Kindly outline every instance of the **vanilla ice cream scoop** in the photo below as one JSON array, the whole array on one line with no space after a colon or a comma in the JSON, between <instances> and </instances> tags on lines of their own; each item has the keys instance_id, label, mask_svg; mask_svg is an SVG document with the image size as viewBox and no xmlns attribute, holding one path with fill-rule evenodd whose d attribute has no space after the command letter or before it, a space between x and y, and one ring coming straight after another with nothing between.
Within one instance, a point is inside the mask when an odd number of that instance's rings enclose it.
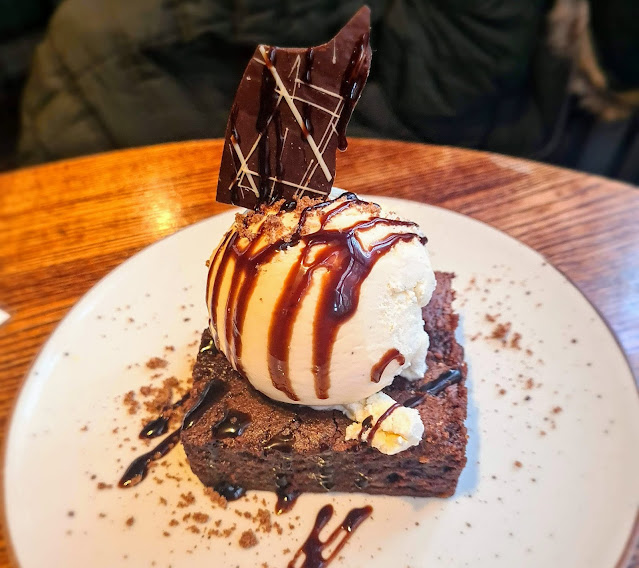
<instances>
[{"instance_id":1,"label":"vanilla ice cream scoop","mask_svg":"<svg viewBox=\"0 0 639 568\"><path fill-rule=\"evenodd\" d=\"M237 371L243 374L257 390L278 401L315 406L331 406L355 403L383 389L399 374L410 379L424 376L429 339L424 329L421 310L429 301L437 283L425 247L425 237L416 224L382 212L378 205L361 201L352 194L346 194L335 200L316 204L303 198L292 211L277 205L239 216L210 259L207 292L211 330L216 344Z\"/></svg>"}]
</instances>

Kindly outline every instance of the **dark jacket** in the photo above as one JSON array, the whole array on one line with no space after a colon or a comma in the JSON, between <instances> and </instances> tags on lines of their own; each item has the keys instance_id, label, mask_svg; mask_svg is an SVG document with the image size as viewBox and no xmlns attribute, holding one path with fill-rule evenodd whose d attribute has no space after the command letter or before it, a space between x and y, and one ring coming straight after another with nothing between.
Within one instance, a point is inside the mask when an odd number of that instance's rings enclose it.
<instances>
[{"instance_id":1,"label":"dark jacket","mask_svg":"<svg viewBox=\"0 0 639 568\"><path fill-rule=\"evenodd\" d=\"M177 140L223 136L229 110L240 76L257 43L297 46L316 45L329 39L361 4L359 0L302 0L265 3L258 0L67 0L59 7L37 52L23 98L20 160L28 164L105 150ZM374 55L370 79L349 128L349 134L443 143L549 159L557 146L557 128L565 128L566 108L578 95L570 92L576 57L572 45L550 48L549 3L543 0L369 0L373 16L372 40ZM558 4L580 5L579 1L560 0ZM624 118L633 112L631 104Z\"/></svg>"}]
</instances>

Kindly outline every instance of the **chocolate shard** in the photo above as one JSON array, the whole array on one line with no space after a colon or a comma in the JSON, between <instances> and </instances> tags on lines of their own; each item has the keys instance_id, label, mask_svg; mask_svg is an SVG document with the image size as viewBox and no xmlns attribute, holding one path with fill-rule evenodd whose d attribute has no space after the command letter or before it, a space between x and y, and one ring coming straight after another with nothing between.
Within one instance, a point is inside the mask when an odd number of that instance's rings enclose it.
<instances>
[{"instance_id":1,"label":"chocolate shard","mask_svg":"<svg viewBox=\"0 0 639 568\"><path fill-rule=\"evenodd\" d=\"M370 25L370 9L364 5L331 41L320 46L308 48L282 48L259 45L249 63L237 91L227 126L216 199L221 202L252 208L284 198L288 201L306 195L316 198L329 195L334 177L336 149L346 150L345 130L368 76L372 54L369 41Z\"/></svg>"}]
</instances>

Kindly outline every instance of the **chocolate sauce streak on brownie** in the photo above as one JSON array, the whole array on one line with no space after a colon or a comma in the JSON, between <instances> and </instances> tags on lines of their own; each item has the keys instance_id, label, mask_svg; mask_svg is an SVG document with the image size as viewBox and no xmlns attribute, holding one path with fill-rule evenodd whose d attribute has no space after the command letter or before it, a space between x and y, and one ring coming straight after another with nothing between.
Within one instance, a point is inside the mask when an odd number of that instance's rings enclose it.
<instances>
[{"instance_id":1,"label":"chocolate sauce streak on brownie","mask_svg":"<svg viewBox=\"0 0 639 568\"><path fill-rule=\"evenodd\" d=\"M178 443L180 436L181 428L172 433L153 449L135 459L126 470L118 484L120 488L126 488L135 486L145 478L148 472L148 467L151 462L159 459L167 454Z\"/></svg>"},{"instance_id":2,"label":"chocolate sauce streak on brownie","mask_svg":"<svg viewBox=\"0 0 639 568\"><path fill-rule=\"evenodd\" d=\"M264 443L263 447L265 451L276 451L286 453L291 453L293 449L294 438L292 433L279 433L268 440Z\"/></svg>"},{"instance_id":3,"label":"chocolate sauce streak on brownie","mask_svg":"<svg viewBox=\"0 0 639 568\"><path fill-rule=\"evenodd\" d=\"M461 370L457 369L450 369L441 374L438 378L424 385L419 389L423 394L413 396L406 400L403 404L405 407L414 408L420 405L428 395L436 396L453 384L460 382L462 378Z\"/></svg>"},{"instance_id":4,"label":"chocolate sauce streak on brownie","mask_svg":"<svg viewBox=\"0 0 639 568\"><path fill-rule=\"evenodd\" d=\"M339 553L362 522L370 516L373 510L371 506L352 509L338 528L333 531L324 542L320 538L320 532L325 527L332 517L334 512L332 505L325 505L319 512L311 532L306 540L288 564L288 568L322 568L328 565ZM322 552L341 536L341 538L333 550L326 558ZM304 559L301 565L296 562L303 555Z\"/></svg>"},{"instance_id":5,"label":"chocolate sauce streak on brownie","mask_svg":"<svg viewBox=\"0 0 639 568\"><path fill-rule=\"evenodd\" d=\"M394 348L387 351L382 357L379 362L374 365L371 370L371 381L378 384L384 371L391 362L396 360L401 367L405 362L405 357L396 349Z\"/></svg>"},{"instance_id":6,"label":"chocolate sauce streak on brownie","mask_svg":"<svg viewBox=\"0 0 639 568\"><path fill-rule=\"evenodd\" d=\"M348 143L345 134L347 126L357 101L365 84L368 73L367 58L367 52L369 45L369 33L365 33L354 47L350 60L342 79L340 94L343 98L344 102L344 106L338 122L336 128L338 135L338 147L342 152L347 149Z\"/></svg>"},{"instance_id":7,"label":"chocolate sauce streak on brownie","mask_svg":"<svg viewBox=\"0 0 639 568\"><path fill-rule=\"evenodd\" d=\"M219 439L236 438L242 435L251 422L251 418L249 414L236 410L227 410L220 421L212 427L212 433L215 439Z\"/></svg>"},{"instance_id":8,"label":"chocolate sauce streak on brownie","mask_svg":"<svg viewBox=\"0 0 639 568\"><path fill-rule=\"evenodd\" d=\"M209 406L213 404L226 394L228 388L220 379L211 379L201 392L196 402L185 414L183 419L182 428L184 430L190 429L201 417Z\"/></svg>"},{"instance_id":9,"label":"chocolate sauce streak on brownie","mask_svg":"<svg viewBox=\"0 0 639 568\"><path fill-rule=\"evenodd\" d=\"M394 403L380 416L374 425L371 429L367 437L367 441L372 441L375 435L383 423L396 409L401 407L402 405L398 403Z\"/></svg>"},{"instance_id":10,"label":"chocolate sauce streak on brownie","mask_svg":"<svg viewBox=\"0 0 639 568\"><path fill-rule=\"evenodd\" d=\"M139 438L144 439L154 438L165 434L168 429L169 422L174 410L180 407L189 399L190 394L188 393L174 403L164 408L159 416L145 424L139 434Z\"/></svg>"},{"instance_id":11,"label":"chocolate sauce streak on brownie","mask_svg":"<svg viewBox=\"0 0 639 568\"><path fill-rule=\"evenodd\" d=\"M293 490L291 490L289 486L281 488L278 487L276 491L277 499L275 507L275 513L278 515L283 514L288 512L292 509L296 502L299 496L299 493Z\"/></svg>"}]
</instances>

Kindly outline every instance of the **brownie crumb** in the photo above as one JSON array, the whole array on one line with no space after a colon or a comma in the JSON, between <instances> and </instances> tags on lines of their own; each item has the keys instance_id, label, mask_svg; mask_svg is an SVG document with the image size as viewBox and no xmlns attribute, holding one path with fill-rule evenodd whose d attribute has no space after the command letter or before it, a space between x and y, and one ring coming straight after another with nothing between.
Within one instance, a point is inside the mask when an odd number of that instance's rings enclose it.
<instances>
[{"instance_id":1,"label":"brownie crumb","mask_svg":"<svg viewBox=\"0 0 639 568\"><path fill-rule=\"evenodd\" d=\"M515 460L513 465L517 468L522 468L523 465L521 461L517 460Z\"/></svg>"},{"instance_id":2,"label":"brownie crumb","mask_svg":"<svg viewBox=\"0 0 639 568\"><path fill-rule=\"evenodd\" d=\"M227 500L222 496L209 487L205 487L204 490L205 495L209 497L213 504L218 506L223 509L227 508L228 504Z\"/></svg>"},{"instance_id":3,"label":"brownie crumb","mask_svg":"<svg viewBox=\"0 0 639 568\"><path fill-rule=\"evenodd\" d=\"M67 513L68 518L69 517L73 517L75 516L75 512L73 510L69 510Z\"/></svg>"},{"instance_id":4,"label":"brownie crumb","mask_svg":"<svg viewBox=\"0 0 639 568\"><path fill-rule=\"evenodd\" d=\"M557 414L561 413L563 409L559 406L555 406L552 410L553 414Z\"/></svg>"},{"instance_id":5,"label":"brownie crumb","mask_svg":"<svg viewBox=\"0 0 639 568\"><path fill-rule=\"evenodd\" d=\"M258 544L258 540L253 531L249 529L249 530L243 532L239 540L239 544L241 548L247 549L252 547Z\"/></svg>"},{"instance_id":6,"label":"brownie crumb","mask_svg":"<svg viewBox=\"0 0 639 568\"><path fill-rule=\"evenodd\" d=\"M502 324L502 323L497 324L493 330L490 338L505 340L505 339L509 332L511 327L511 322Z\"/></svg>"},{"instance_id":7,"label":"brownie crumb","mask_svg":"<svg viewBox=\"0 0 639 568\"><path fill-rule=\"evenodd\" d=\"M108 484L102 481L97 483L97 489L100 490L112 489L113 485L112 484Z\"/></svg>"},{"instance_id":8,"label":"brownie crumb","mask_svg":"<svg viewBox=\"0 0 639 568\"><path fill-rule=\"evenodd\" d=\"M521 349L520 342L521 338L521 334L516 332L511 339L510 343L510 347L516 349Z\"/></svg>"},{"instance_id":9,"label":"brownie crumb","mask_svg":"<svg viewBox=\"0 0 639 568\"><path fill-rule=\"evenodd\" d=\"M524 389L529 390L533 388L534 386L534 381L532 378L528 378L526 381Z\"/></svg>"},{"instance_id":10,"label":"brownie crumb","mask_svg":"<svg viewBox=\"0 0 639 568\"><path fill-rule=\"evenodd\" d=\"M507 393L506 389L502 388L501 389L500 388L498 392L499 394L499 395L503 396Z\"/></svg>"},{"instance_id":11,"label":"brownie crumb","mask_svg":"<svg viewBox=\"0 0 639 568\"><path fill-rule=\"evenodd\" d=\"M273 527L271 520L271 512L267 509L260 508L254 517L254 521L258 523L257 531L259 532L270 533Z\"/></svg>"},{"instance_id":12,"label":"brownie crumb","mask_svg":"<svg viewBox=\"0 0 639 568\"><path fill-rule=\"evenodd\" d=\"M132 516L126 520L126 526L130 527L134 524L135 520L136 519Z\"/></svg>"},{"instance_id":13,"label":"brownie crumb","mask_svg":"<svg viewBox=\"0 0 639 568\"><path fill-rule=\"evenodd\" d=\"M205 523L209 521L209 515L204 513L198 512L196 512L192 514L192 516L193 520L198 523Z\"/></svg>"},{"instance_id":14,"label":"brownie crumb","mask_svg":"<svg viewBox=\"0 0 639 568\"><path fill-rule=\"evenodd\" d=\"M153 370L161 368L166 368L168 365L168 361L162 358L158 357L151 357L146 363L146 367Z\"/></svg>"},{"instance_id":15,"label":"brownie crumb","mask_svg":"<svg viewBox=\"0 0 639 568\"><path fill-rule=\"evenodd\" d=\"M123 400L123 403L127 410L130 415L136 414L140 406L139 402L135 398L135 393L132 389L131 391L127 392Z\"/></svg>"},{"instance_id":16,"label":"brownie crumb","mask_svg":"<svg viewBox=\"0 0 639 568\"><path fill-rule=\"evenodd\" d=\"M187 507L191 505L195 502L195 497L191 491L187 492L189 493L184 494L184 493L180 495L181 500L178 502L177 507L179 508L183 508Z\"/></svg>"}]
</instances>

